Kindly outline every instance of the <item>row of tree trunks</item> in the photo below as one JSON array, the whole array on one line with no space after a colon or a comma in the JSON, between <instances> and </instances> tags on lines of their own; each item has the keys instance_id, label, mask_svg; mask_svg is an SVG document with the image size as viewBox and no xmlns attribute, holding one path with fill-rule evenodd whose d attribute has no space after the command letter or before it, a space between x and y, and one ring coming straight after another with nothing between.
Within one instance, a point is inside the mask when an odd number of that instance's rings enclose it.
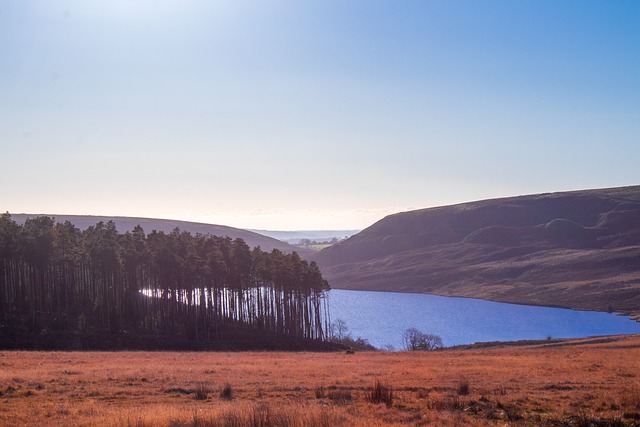
<instances>
[{"instance_id":1,"label":"row of tree trunks","mask_svg":"<svg viewBox=\"0 0 640 427\"><path fill-rule=\"evenodd\" d=\"M69 331L111 333L147 333L181 334L194 341L213 342L221 340L221 326L228 323L245 325L276 333L317 340L326 340L329 320L326 292L329 288L315 263L308 263L295 254L285 254L277 250L267 253L257 248L251 249L240 239L213 236L195 235L177 230L167 234L154 231L147 235L137 226L132 232L118 233L113 223L99 223L82 232L68 222L59 225L50 217L37 217L26 221L24 225L17 225L7 213L0 217L0 334L9 330L43 334L49 331Z\"/></svg>"}]
</instances>

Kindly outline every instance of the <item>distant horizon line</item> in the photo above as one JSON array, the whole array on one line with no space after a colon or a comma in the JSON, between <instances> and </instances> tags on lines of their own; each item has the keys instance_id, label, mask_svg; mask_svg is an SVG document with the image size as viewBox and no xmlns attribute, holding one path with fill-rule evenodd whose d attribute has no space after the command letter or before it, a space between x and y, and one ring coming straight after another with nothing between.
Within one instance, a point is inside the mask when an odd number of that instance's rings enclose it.
<instances>
[{"instance_id":1,"label":"distant horizon line","mask_svg":"<svg viewBox=\"0 0 640 427\"><path fill-rule=\"evenodd\" d=\"M262 231L267 232L292 233L297 232L333 232L337 231L344 232L358 232L365 228L310 228L285 230L281 229L255 228L248 228L215 223L181 219L140 216L122 215L90 214L82 214L38 213L16 212L4 211L12 217L17 216L36 217L45 216L53 218L55 221L59 217L78 217L101 218L126 219L159 220L157 221L171 221L214 226L220 227L237 229L254 232L258 232Z\"/></svg>"},{"instance_id":2,"label":"distant horizon line","mask_svg":"<svg viewBox=\"0 0 640 427\"><path fill-rule=\"evenodd\" d=\"M438 203L432 206L428 206L417 208L412 207L398 210L392 213L388 213L381 216L365 226L359 227L336 227L320 228L306 227L291 229L284 229L280 227L269 228L249 226L250 227L229 225L217 222L205 222L202 220L170 218L170 217L161 218L153 216L116 215L96 214L69 214L29 213L13 213L5 211L11 215L38 216L49 216L54 218L61 217L82 217L107 218L158 220L184 222L195 224L210 225L225 228L239 229L254 232L277 232L281 233L294 232L312 232L351 231L359 232L369 227L387 216L400 213L452 206L465 205L471 203L521 197L536 196L565 193L572 193L588 191L601 191L614 190L640 186L639 184L628 184L626 185L621 185L587 188L572 189L545 191L480 198L469 200L446 203Z\"/></svg>"}]
</instances>

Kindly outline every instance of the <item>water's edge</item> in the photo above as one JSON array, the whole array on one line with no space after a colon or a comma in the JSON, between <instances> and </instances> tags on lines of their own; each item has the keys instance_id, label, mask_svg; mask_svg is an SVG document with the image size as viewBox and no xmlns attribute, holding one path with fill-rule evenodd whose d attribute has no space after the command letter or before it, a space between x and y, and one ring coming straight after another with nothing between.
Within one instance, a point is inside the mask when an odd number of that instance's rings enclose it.
<instances>
[{"instance_id":1,"label":"water's edge","mask_svg":"<svg viewBox=\"0 0 640 427\"><path fill-rule=\"evenodd\" d=\"M556 338L580 338L592 336L640 333L640 323L634 321L625 313L611 313L490 301L478 298L456 297L417 293L374 291L363 291L332 289L329 296L332 319L344 319L354 338L361 337L367 339L375 346L380 348L390 346L396 349L402 349L401 334L406 329L412 327L441 336L445 346L471 344L477 342L510 341Z\"/></svg>"}]
</instances>

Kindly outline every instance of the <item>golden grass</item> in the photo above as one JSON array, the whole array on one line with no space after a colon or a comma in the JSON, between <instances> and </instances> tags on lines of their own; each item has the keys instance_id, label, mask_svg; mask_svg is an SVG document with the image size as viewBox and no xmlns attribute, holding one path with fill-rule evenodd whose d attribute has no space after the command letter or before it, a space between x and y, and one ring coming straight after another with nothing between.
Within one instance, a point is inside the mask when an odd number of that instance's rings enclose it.
<instances>
[{"instance_id":1,"label":"golden grass","mask_svg":"<svg viewBox=\"0 0 640 427\"><path fill-rule=\"evenodd\" d=\"M607 422L611 425L640 425L640 336L570 341L561 344L543 344L523 347L507 346L478 350L451 350L427 353L251 353L81 352L0 352L0 426L39 425L154 426L340 426L435 425L586 425L594 421ZM369 397L377 381L393 388L392 405L370 403ZM224 392L226 386L231 387L232 400Z\"/></svg>"}]
</instances>

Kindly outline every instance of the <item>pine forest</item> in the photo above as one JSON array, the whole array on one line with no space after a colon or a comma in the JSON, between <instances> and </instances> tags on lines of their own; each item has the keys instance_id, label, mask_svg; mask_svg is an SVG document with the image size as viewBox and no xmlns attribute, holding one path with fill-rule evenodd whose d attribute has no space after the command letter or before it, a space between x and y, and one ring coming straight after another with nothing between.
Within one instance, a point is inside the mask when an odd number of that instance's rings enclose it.
<instances>
[{"instance_id":1,"label":"pine forest","mask_svg":"<svg viewBox=\"0 0 640 427\"><path fill-rule=\"evenodd\" d=\"M196 350L291 349L316 348L326 344L329 319L327 296L328 286L316 264L302 259L295 253L287 254L280 251L264 252L258 247L252 249L241 239L189 233L176 229L169 233L153 231L146 234L140 226L120 234L113 222L100 222L82 231L69 222L56 223L54 218L42 216L27 219L23 225L16 223L7 212L0 217L0 348L99 349L192 349Z\"/></svg>"}]
</instances>

